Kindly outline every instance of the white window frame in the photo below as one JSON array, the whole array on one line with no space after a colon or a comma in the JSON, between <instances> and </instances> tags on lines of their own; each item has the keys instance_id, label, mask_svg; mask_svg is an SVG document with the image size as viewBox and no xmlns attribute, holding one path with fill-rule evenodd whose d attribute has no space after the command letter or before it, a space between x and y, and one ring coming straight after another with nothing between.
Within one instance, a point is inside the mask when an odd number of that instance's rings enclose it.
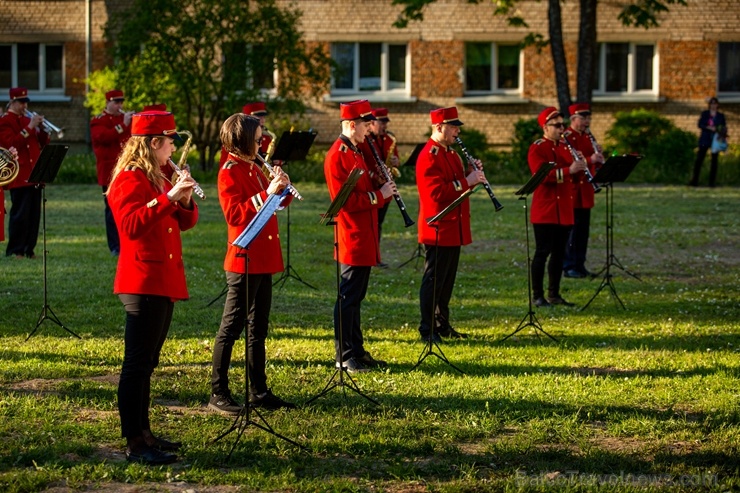
<instances>
[{"instance_id":1,"label":"white window frame","mask_svg":"<svg viewBox=\"0 0 740 493\"><path fill-rule=\"evenodd\" d=\"M631 42L624 41L620 42L605 42L599 43L599 48L597 61L599 70L599 78L594 89L594 95L610 96L619 95L629 96L634 95L644 95L657 96L659 93L659 60L658 45L654 43ZM606 45L611 44L623 44L625 43L629 44L629 51L627 57L627 91L606 91ZM636 56L635 54L637 46L653 46L652 73L652 89L646 90L647 89L636 90L635 87L636 76L635 71Z\"/></svg>"},{"instance_id":2,"label":"white window frame","mask_svg":"<svg viewBox=\"0 0 740 493\"><path fill-rule=\"evenodd\" d=\"M38 89L34 88L28 88L29 96L39 95L50 96L57 96L64 95L66 86L66 63L65 61L66 55L63 43L21 43L24 44L38 44L39 48L39 53L38 68L39 74ZM48 46L62 47L62 87L58 88L46 88L46 47ZM0 43L1 46L11 46L11 87L19 87L18 74L18 43ZM0 91L6 92L11 88L0 88Z\"/></svg>"},{"instance_id":3,"label":"white window frame","mask_svg":"<svg viewBox=\"0 0 740 493\"><path fill-rule=\"evenodd\" d=\"M519 50L518 72L517 83L518 87L513 89L499 88L498 85L498 49L502 46L514 46L514 44L508 43L503 43L491 42L491 77L492 87L488 90L467 90L467 79L464 83L464 92L465 96L478 96L495 94L504 95L521 95L524 83L524 50ZM467 42L465 50L467 57ZM468 73L464 70L463 74Z\"/></svg>"},{"instance_id":4,"label":"white window frame","mask_svg":"<svg viewBox=\"0 0 740 493\"><path fill-rule=\"evenodd\" d=\"M343 41L345 42L337 42L332 44L332 56L334 56L334 44L353 44L353 47L352 88L335 88L335 77L332 74L331 87L331 92L332 96L337 96L357 94L368 95L389 95L410 96L410 89L411 72L410 51L408 43L366 42ZM381 66L380 81L380 90L360 90L360 44L377 44L381 45L381 55L380 62ZM405 87L396 89L389 89L389 46L405 46L406 50L404 69Z\"/></svg>"},{"instance_id":5,"label":"white window frame","mask_svg":"<svg viewBox=\"0 0 740 493\"><path fill-rule=\"evenodd\" d=\"M718 42L717 45L717 89L716 89L718 96L722 96L726 98L731 97L735 98L740 97L740 91L720 91L719 83L720 81L720 72L725 69L720 62L720 45L733 43L740 46L740 41L736 41L732 42Z\"/></svg>"}]
</instances>

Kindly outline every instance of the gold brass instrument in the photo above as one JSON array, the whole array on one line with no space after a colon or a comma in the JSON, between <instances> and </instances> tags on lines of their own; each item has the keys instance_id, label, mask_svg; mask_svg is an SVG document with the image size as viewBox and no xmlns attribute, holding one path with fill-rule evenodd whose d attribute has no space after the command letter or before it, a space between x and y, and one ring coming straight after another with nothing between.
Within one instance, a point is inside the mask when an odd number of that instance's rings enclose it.
<instances>
[{"instance_id":1,"label":"gold brass instrument","mask_svg":"<svg viewBox=\"0 0 740 493\"><path fill-rule=\"evenodd\" d=\"M18 175L20 168L18 161L14 154L7 149L0 147L0 188L8 185L14 181ZM2 207L1 203L0 207Z\"/></svg>"},{"instance_id":2,"label":"gold brass instrument","mask_svg":"<svg viewBox=\"0 0 740 493\"><path fill-rule=\"evenodd\" d=\"M397 140L394 135L390 132L386 131L386 135L391 139L391 146L389 147L385 162L386 166L391 172L394 178L398 178L402 176L399 168L391 165L391 161L397 144Z\"/></svg>"},{"instance_id":3,"label":"gold brass instrument","mask_svg":"<svg viewBox=\"0 0 740 493\"><path fill-rule=\"evenodd\" d=\"M592 186L595 194L601 191L601 187L593 181L593 176L590 171L587 165L584 171L586 177L588 181ZM581 159L575 150L570 143L564 133L562 138L566 146L575 160Z\"/></svg>"},{"instance_id":4,"label":"gold brass instrument","mask_svg":"<svg viewBox=\"0 0 740 493\"><path fill-rule=\"evenodd\" d=\"M277 139L277 136L264 126L262 131L269 136L271 140L266 151L264 161L270 161L273 153L274 153Z\"/></svg>"},{"instance_id":5,"label":"gold brass instrument","mask_svg":"<svg viewBox=\"0 0 740 493\"><path fill-rule=\"evenodd\" d=\"M58 127L47 120L43 118L41 125L44 131L49 134L55 133L60 140L64 137L64 129ZM25 114L28 118L32 118L37 115L37 113L26 110Z\"/></svg>"},{"instance_id":6,"label":"gold brass instrument","mask_svg":"<svg viewBox=\"0 0 740 493\"><path fill-rule=\"evenodd\" d=\"M187 135L187 140L183 146L179 162L179 164L175 164L172 159L168 159L168 162L178 176L182 177L184 173L182 168L187 166L187 156L191 147L192 135L188 130L182 130L177 132L178 134ZM206 197L202 189L196 181L192 191L204 201Z\"/></svg>"}]
</instances>

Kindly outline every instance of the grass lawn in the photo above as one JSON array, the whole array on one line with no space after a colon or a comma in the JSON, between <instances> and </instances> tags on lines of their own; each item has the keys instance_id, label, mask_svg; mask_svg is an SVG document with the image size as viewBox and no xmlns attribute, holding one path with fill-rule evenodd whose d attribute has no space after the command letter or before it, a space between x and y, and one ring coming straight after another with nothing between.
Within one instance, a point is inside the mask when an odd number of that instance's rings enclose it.
<instances>
[{"instance_id":1,"label":"grass lawn","mask_svg":"<svg viewBox=\"0 0 740 493\"><path fill-rule=\"evenodd\" d=\"M115 401L123 349L124 309L111 291L116 262L106 249L100 188L90 185L50 185L47 189L48 303L64 325L83 337L77 340L49 319L26 341L44 305L42 260L0 259L0 491L68 491L72 490L229 492L234 491L387 491L401 493L428 491L737 491L740 485L740 190L616 185L614 192L614 252L623 266L641 277L640 281L613 267L615 289L627 308L623 310L605 288L585 310L560 307L536 310L541 325L559 341L538 338L529 328L501 343L527 313L527 257L522 203L513 196L514 186L492 185L505 208L497 214L484 190L472 196L473 244L464 248L451 308L454 328L472 335L464 341L443 341L442 352L463 374L433 356L412 371L423 349L417 333L421 260L396 268L416 252L416 227L405 229L395 203L390 205L381 247L389 270L374 269L363 311L365 343L374 356L389 361L389 369L353 376L361 391L381 403L377 407L357 394L336 389L297 411L263 413L276 431L306 447L306 453L252 425L248 427L226 463L236 433L213 445L212 440L232 424L232 420L207 412L212 343L220 321L222 300L208 306L224 286L225 227L214 185L205 185L199 225L182 235L191 300L179 303L153 384L153 428L157 433L184 441L180 462L163 468L126 463ZM305 200L291 205L290 260L295 272L315 290L290 277L274 294L268 350L268 382L277 395L301 405L321 391L333 373L332 310L336 292L332 228L319 225L319 215L328 207L328 194L321 184L296 184ZM600 194L593 212L588 268L597 272L605 263L605 194ZM595 293L600 281L563 279L563 296L582 307ZM237 399L244 399L244 343L238 342L231 375ZM407 185L400 190L414 220L417 209L416 189ZM280 213L283 252L287 248L286 211Z\"/></svg>"}]
</instances>

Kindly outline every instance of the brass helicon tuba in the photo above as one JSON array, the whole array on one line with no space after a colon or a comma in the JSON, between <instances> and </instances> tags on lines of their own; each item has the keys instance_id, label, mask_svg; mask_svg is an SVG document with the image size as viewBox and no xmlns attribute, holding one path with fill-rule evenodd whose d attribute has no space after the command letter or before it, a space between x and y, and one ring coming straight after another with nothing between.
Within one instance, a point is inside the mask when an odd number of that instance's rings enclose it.
<instances>
[{"instance_id":1,"label":"brass helicon tuba","mask_svg":"<svg viewBox=\"0 0 740 493\"><path fill-rule=\"evenodd\" d=\"M0 147L0 188L8 185L14 181L18 175L20 169L18 161L14 154L5 148Z\"/></svg>"}]
</instances>

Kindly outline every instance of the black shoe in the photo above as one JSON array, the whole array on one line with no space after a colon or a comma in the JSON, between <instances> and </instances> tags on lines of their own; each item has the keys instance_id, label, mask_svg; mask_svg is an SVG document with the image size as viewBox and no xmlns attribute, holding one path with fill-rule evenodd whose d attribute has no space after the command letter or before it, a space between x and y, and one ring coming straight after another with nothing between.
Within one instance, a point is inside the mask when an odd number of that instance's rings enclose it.
<instances>
[{"instance_id":1,"label":"black shoe","mask_svg":"<svg viewBox=\"0 0 740 493\"><path fill-rule=\"evenodd\" d=\"M387 264L383 262L378 262L376 265L377 268L385 269L388 268L388 264Z\"/></svg>"},{"instance_id":2,"label":"black shoe","mask_svg":"<svg viewBox=\"0 0 740 493\"><path fill-rule=\"evenodd\" d=\"M355 358L355 360L367 368L383 368L388 366L386 361L374 359L369 352L365 352L363 356L359 358Z\"/></svg>"},{"instance_id":3,"label":"black shoe","mask_svg":"<svg viewBox=\"0 0 740 493\"><path fill-rule=\"evenodd\" d=\"M447 338L459 339L463 339L468 338L468 334L463 333L456 331L452 326L448 326L444 329L440 329L436 332L441 336Z\"/></svg>"},{"instance_id":4,"label":"black shoe","mask_svg":"<svg viewBox=\"0 0 740 493\"><path fill-rule=\"evenodd\" d=\"M348 373L356 373L367 372L370 370L361 363L354 358L349 358L351 359L345 360L342 364L344 372L345 371ZM340 363L336 361L336 368L340 368Z\"/></svg>"},{"instance_id":5,"label":"black shoe","mask_svg":"<svg viewBox=\"0 0 740 493\"><path fill-rule=\"evenodd\" d=\"M420 335L422 341L427 343L431 341L431 342L438 343L442 342L441 338L438 332L434 332L433 334L421 334L421 337Z\"/></svg>"},{"instance_id":6,"label":"black shoe","mask_svg":"<svg viewBox=\"0 0 740 493\"><path fill-rule=\"evenodd\" d=\"M571 270L564 271L564 277L569 278L583 278L588 277L586 276L588 275L581 271L573 269L569 269Z\"/></svg>"},{"instance_id":7,"label":"black shoe","mask_svg":"<svg viewBox=\"0 0 740 493\"><path fill-rule=\"evenodd\" d=\"M560 305L568 307L572 307L576 305L573 303L568 302L561 297L559 296L555 296L553 297L548 297L547 300L551 305Z\"/></svg>"},{"instance_id":8,"label":"black shoe","mask_svg":"<svg viewBox=\"0 0 740 493\"><path fill-rule=\"evenodd\" d=\"M254 395L250 396L249 403L250 407L255 408L259 408L268 410L287 409L294 409L298 406L294 404L283 400L275 395L268 389L265 393L259 396Z\"/></svg>"},{"instance_id":9,"label":"black shoe","mask_svg":"<svg viewBox=\"0 0 740 493\"><path fill-rule=\"evenodd\" d=\"M170 453L161 451L153 447L145 445L143 447L139 448L135 451L126 450L126 457L127 461L150 465L160 465L169 464L177 461L177 455Z\"/></svg>"},{"instance_id":10,"label":"black shoe","mask_svg":"<svg viewBox=\"0 0 740 493\"><path fill-rule=\"evenodd\" d=\"M175 451L179 450L182 446L182 442L174 442L158 437L154 437L154 443L150 446L164 452Z\"/></svg>"},{"instance_id":11,"label":"black shoe","mask_svg":"<svg viewBox=\"0 0 740 493\"><path fill-rule=\"evenodd\" d=\"M220 414L231 416L237 416L242 410L242 406L235 402L230 394L222 395L213 394L211 397L207 408Z\"/></svg>"},{"instance_id":12,"label":"black shoe","mask_svg":"<svg viewBox=\"0 0 740 493\"><path fill-rule=\"evenodd\" d=\"M543 307L541 308L551 307L552 305L543 297L538 297L533 300L533 304L537 307Z\"/></svg>"}]
</instances>

